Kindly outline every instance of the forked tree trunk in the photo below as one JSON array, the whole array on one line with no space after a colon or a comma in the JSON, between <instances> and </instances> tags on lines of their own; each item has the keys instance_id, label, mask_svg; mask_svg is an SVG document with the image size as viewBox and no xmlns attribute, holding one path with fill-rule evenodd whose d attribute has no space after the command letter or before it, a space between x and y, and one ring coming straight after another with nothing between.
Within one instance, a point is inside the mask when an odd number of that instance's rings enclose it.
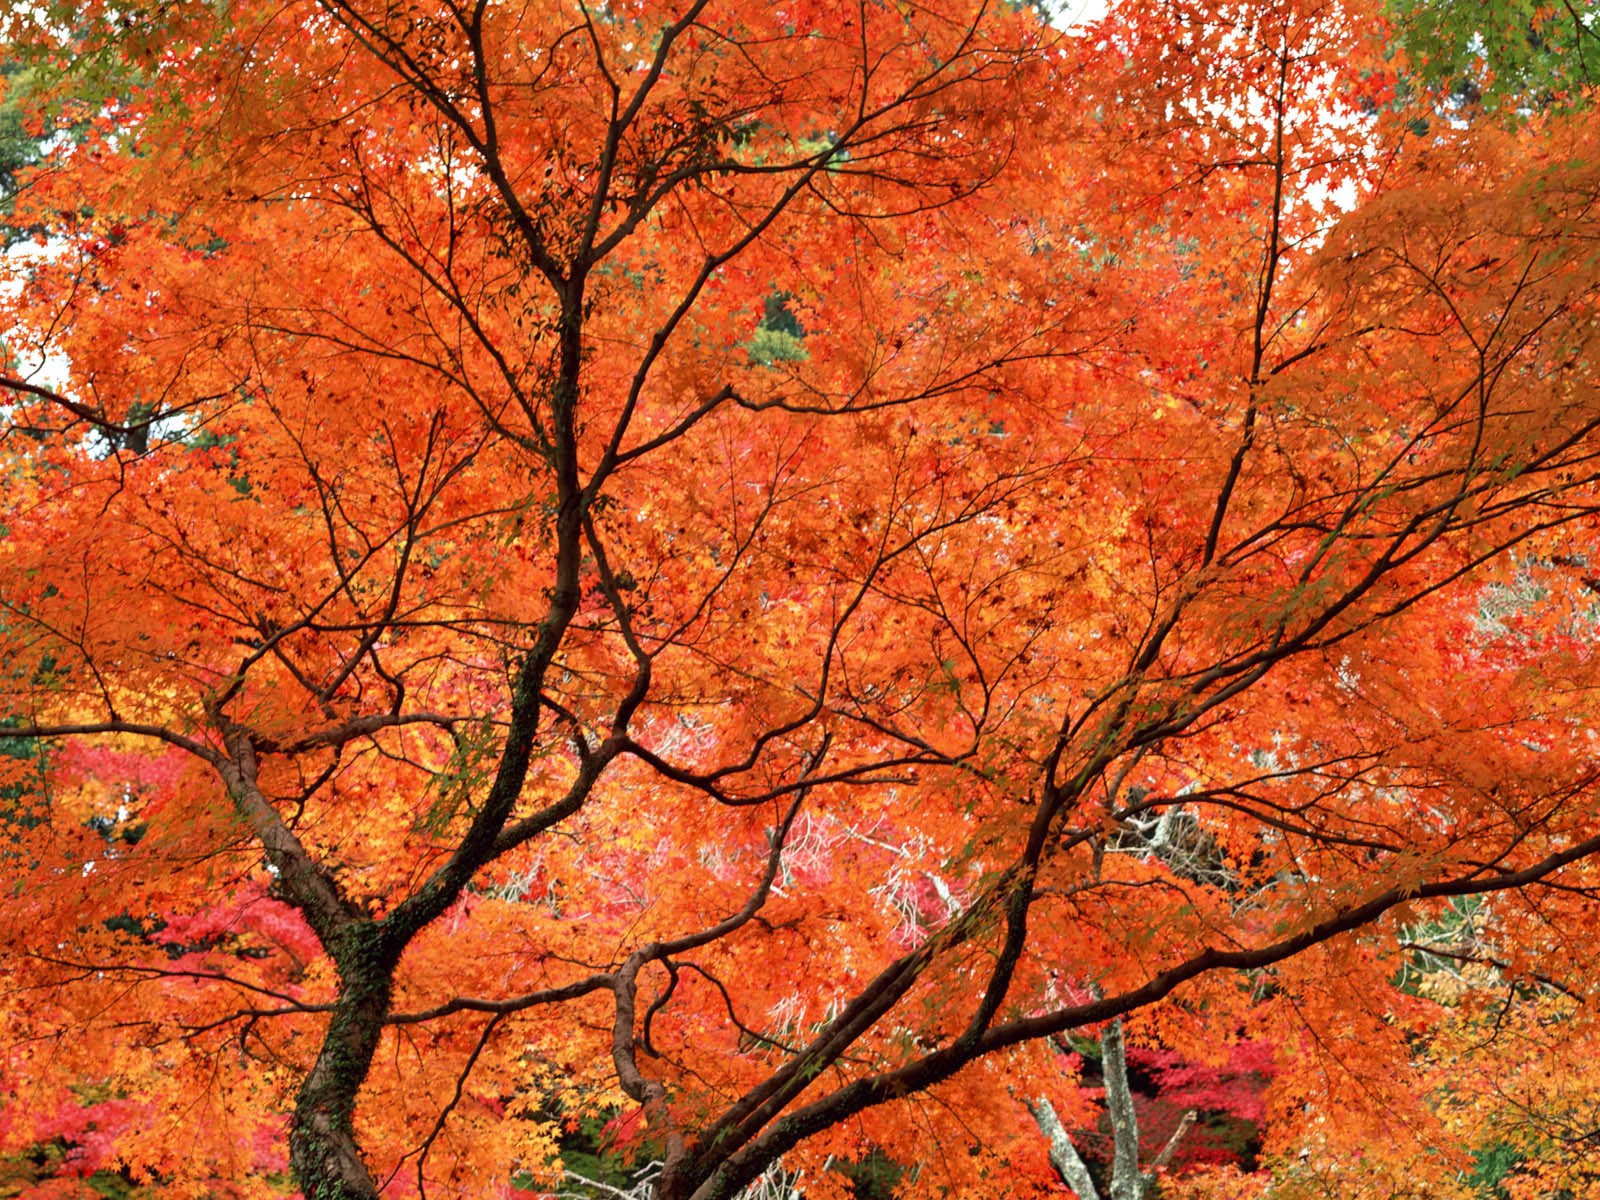
<instances>
[{"instance_id":1,"label":"forked tree trunk","mask_svg":"<svg viewBox=\"0 0 1600 1200\"><path fill-rule=\"evenodd\" d=\"M1108 1115L1113 1133L1113 1155L1109 1200L1147 1200L1154 1184L1156 1172L1170 1161L1179 1143L1197 1119L1194 1109L1185 1112L1171 1138L1147 1166L1141 1170L1138 1125L1128 1078L1121 1019L1112 1020L1101 1036L1102 1065ZM1088 1167L1048 1099L1041 1095L1027 1105L1035 1121L1049 1143L1049 1158L1064 1182L1078 1194L1079 1200L1103 1200Z\"/></svg>"}]
</instances>

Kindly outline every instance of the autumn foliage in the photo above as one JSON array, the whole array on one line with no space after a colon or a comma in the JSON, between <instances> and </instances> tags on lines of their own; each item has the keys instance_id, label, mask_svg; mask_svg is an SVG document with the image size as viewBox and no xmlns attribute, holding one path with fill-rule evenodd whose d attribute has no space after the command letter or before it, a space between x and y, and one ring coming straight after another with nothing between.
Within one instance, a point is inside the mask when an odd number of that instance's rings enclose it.
<instances>
[{"instance_id":1,"label":"autumn foliage","mask_svg":"<svg viewBox=\"0 0 1600 1200\"><path fill-rule=\"evenodd\" d=\"M0 875L0 1156L54 1155L31 1195L66 1195L99 1170L179 1196L495 1196L556 1190L563 1139L587 1121L655 1175L661 1200L722 1200L780 1169L817 1199L850 1192L841 1164L887 1160L916 1194L1023 1194L1057 1187L1025 1101L1042 1090L1083 1129L1097 1112L1058 1045L1124 1016L1135 1059L1267 1130L1262 1154L1330 1193L1366 1172L1461 1178L1465 1117L1423 1076L1464 1054L1487 1016L1413 977L1423 941L1529 996L1506 1060L1528 1073L1553 1020L1588 1040L1600 824L1594 743L1600 152L1583 108L1503 123L1438 120L1366 4L1140 2L1090 28L1054 29L1030 9L947 0L860 3L134 2L14 11L8 36L30 62L77 64L34 99L63 130L22 180L0 309L9 363L0 471ZM1478 915L1471 940L1418 934L1468 902Z\"/></svg>"}]
</instances>

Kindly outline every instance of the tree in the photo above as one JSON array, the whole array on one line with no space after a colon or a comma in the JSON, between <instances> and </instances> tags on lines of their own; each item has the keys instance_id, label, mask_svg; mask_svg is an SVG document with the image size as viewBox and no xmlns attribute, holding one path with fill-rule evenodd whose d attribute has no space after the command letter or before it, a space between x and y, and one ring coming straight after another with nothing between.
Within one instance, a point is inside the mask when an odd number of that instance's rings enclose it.
<instances>
[{"instance_id":1,"label":"tree","mask_svg":"<svg viewBox=\"0 0 1600 1200\"><path fill-rule=\"evenodd\" d=\"M1538 5L1519 0L1494 0L1490 3L1417 3L1413 0L1392 0L1387 9L1395 25L1397 48L1403 50L1422 85L1444 92L1458 113L1485 109L1502 113L1530 110L1555 104L1585 103L1600 70L1600 36L1593 27L1598 14L1591 4Z\"/></svg>"},{"instance_id":2,"label":"tree","mask_svg":"<svg viewBox=\"0 0 1600 1200\"><path fill-rule=\"evenodd\" d=\"M1531 912L1524 948L1589 927L1597 832L1590 639L1561 613L1587 607L1600 409L1593 377L1596 170L1582 112L1522 130L1410 130L1387 101L1379 26L1356 4L1142 5L1090 33L1056 34L1027 12L954 0L878 5L206 3L95 6L74 26L75 54L121 55L135 84L29 175L14 221L50 231L2 295L11 357L0 633L9 735L45 748L15 765L4 853L8 1149L60 1138L83 1173L103 1165L199 1194L272 1194L285 1166L315 1200L406 1192L475 1195L551 1180L562 1123L619 1111L660 1159L658 1197L728 1198L781 1163L818 1197L846 1186L828 1166L876 1154L919 1167L910 1186L980 1182L1028 1118L1004 1098L1007 1075L1044 1064L1047 1037L1135 1015L1170 1049L1201 1061L1258 1005L1286 1055L1279 1114L1338 1071L1374 1089L1404 1061L1396 930L1451 898L1497 894ZM1484 602L1534 560L1556 565L1539 620L1494 622ZM12 14L12 40L46 56L64 23L45 7ZM1185 853L1120 853L1179 809L1193 818ZM773 297L800 331L772 351Z\"/></svg>"},{"instance_id":3,"label":"tree","mask_svg":"<svg viewBox=\"0 0 1600 1200\"><path fill-rule=\"evenodd\" d=\"M1590 1022L1572 1017L1584 998L1566 990L1559 971L1523 957L1515 948L1517 916L1483 900L1455 905L1409 931L1404 986L1434 1010L1409 1042L1408 1067L1420 1104L1386 1141L1353 1149L1335 1128L1306 1138L1274 1165L1274 1189L1287 1196L1430 1195L1476 1199L1593 1195L1597 1181L1593 1163L1596 1104Z\"/></svg>"},{"instance_id":4,"label":"tree","mask_svg":"<svg viewBox=\"0 0 1600 1200\"><path fill-rule=\"evenodd\" d=\"M1141 1164L1139 1125L1130 1086L1121 1019L1110 1021L1100 1038L1101 1060L1108 1116L1113 1133L1113 1152L1108 1193L1114 1200L1143 1200L1150 1194L1157 1172L1168 1163L1197 1116L1194 1110L1186 1110L1173 1133L1148 1164ZM1050 1144L1050 1159L1063 1179L1082 1200L1099 1200L1100 1193L1077 1146L1048 1098L1041 1095L1028 1103L1031 1114Z\"/></svg>"}]
</instances>

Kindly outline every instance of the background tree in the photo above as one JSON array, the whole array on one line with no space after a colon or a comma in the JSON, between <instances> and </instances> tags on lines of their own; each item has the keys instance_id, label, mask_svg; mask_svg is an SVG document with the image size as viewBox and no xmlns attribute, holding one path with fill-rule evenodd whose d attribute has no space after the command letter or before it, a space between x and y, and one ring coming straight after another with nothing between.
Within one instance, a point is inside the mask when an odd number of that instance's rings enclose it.
<instances>
[{"instance_id":1,"label":"background tree","mask_svg":"<svg viewBox=\"0 0 1600 1200\"><path fill-rule=\"evenodd\" d=\"M1101 1066L1107 1114L1112 1133L1113 1146L1108 1195L1114 1200L1146 1200L1156 1182L1156 1173L1169 1163L1197 1117L1195 1110L1187 1110L1162 1147L1147 1161L1142 1157L1139 1123L1131 1089L1121 1019L1110 1021L1100 1038ZM1082 1200L1098 1200L1101 1194L1079 1149L1048 1098L1040 1095L1027 1105L1041 1131L1049 1141L1051 1161L1062 1178Z\"/></svg>"},{"instance_id":2,"label":"background tree","mask_svg":"<svg viewBox=\"0 0 1600 1200\"><path fill-rule=\"evenodd\" d=\"M1596 827L1589 641L1555 614L1585 599L1600 410L1592 377L1596 171L1582 112L1530 129L1411 130L1391 112L1378 25L1356 4L1141 5L1088 35L1060 35L1005 5L391 4L92 6L74 44L117 53L140 83L31 175L15 218L52 234L1 295L15 355L0 556L0 658L12 735L52 746L5 850L5 939L7 1147L54 1139L175 1190L268 1194L285 1164L315 1200L418 1193L475 1195L556 1178L562 1123L621 1108L659 1152L658 1197L718 1200L780 1168L820 1197L849 1186L829 1165L883 1154L927 1190L1049 1174L1006 1077L1046 1063L1045 1038L1138 1013L1151 1039L1200 1062L1250 1013L1285 1051L1276 1112L1385 1091L1419 1009L1395 983L1399 931L1452 898L1506 893L1530 952L1591 926ZM1571 563L1540 620L1512 629L1484 620L1483 597L1531 556ZM1193 854L1115 853L1179 808L1193 816ZM755 352L775 294L798 325L799 350ZM11 14L13 39L49 43L63 26L44 8Z\"/></svg>"},{"instance_id":3,"label":"background tree","mask_svg":"<svg viewBox=\"0 0 1600 1200\"><path fill-rule=\"evenodd\" d=\"M1595 27L1600 11L1588 3L1544 5L1518 0L1491 0L1487 3L1394 0L1386 7L1395 24L1396 44L1406 55L1407 68L1425 88L1443 93L1458 114L1485 113L1512 116L1548 107L1587 103L1587 93L1600 79L1600 33Z\"/></svg>"}]
</instances>

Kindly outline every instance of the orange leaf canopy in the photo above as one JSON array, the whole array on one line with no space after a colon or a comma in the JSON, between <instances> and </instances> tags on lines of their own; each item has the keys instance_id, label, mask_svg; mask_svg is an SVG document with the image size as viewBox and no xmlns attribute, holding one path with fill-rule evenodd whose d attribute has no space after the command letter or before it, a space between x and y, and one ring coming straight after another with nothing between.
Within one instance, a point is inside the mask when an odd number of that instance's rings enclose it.
<instances>
[{"instance_id":1,"label":"orange leaf canopy","mask_svg":"<svg viewBox=\"0 0 1600 1200\"><path fill-rule=\"evenodd\" d=\"M967 4L319 3L91 7L66 24L43 9L12 16L19 52L118 66L112 82L67 75L82 122L25 180L2 306L10 356L0 579L6 757L0 1150L69 1144L63 1175L112 1168L185 1194L281 1195L289 1166L307 1196L486 1195L558 1181L564 1130L620 1110L662 1197L724 1198L781 1163L819 1197L849 1186L829 1165L879 1153L917 1168L906 1187L1050 1186L1018 1089L1054 1069L1041 1039L1130 1013L1130 1036L1209 1063L1248 1025L1282 1046L1283 1129L1315 1077L1395 1105L1397 1048L1431 1009L1398 987L1395 932L1455 895L1493 895L1507 964L1565 947L1570 986L1586 987L1597 798L1591 741L1597 171L1588 116L1459 131L1395 109L1380 24L1358 3L1140 4L1086 32Z\"/></svg>"}]
</instances>

